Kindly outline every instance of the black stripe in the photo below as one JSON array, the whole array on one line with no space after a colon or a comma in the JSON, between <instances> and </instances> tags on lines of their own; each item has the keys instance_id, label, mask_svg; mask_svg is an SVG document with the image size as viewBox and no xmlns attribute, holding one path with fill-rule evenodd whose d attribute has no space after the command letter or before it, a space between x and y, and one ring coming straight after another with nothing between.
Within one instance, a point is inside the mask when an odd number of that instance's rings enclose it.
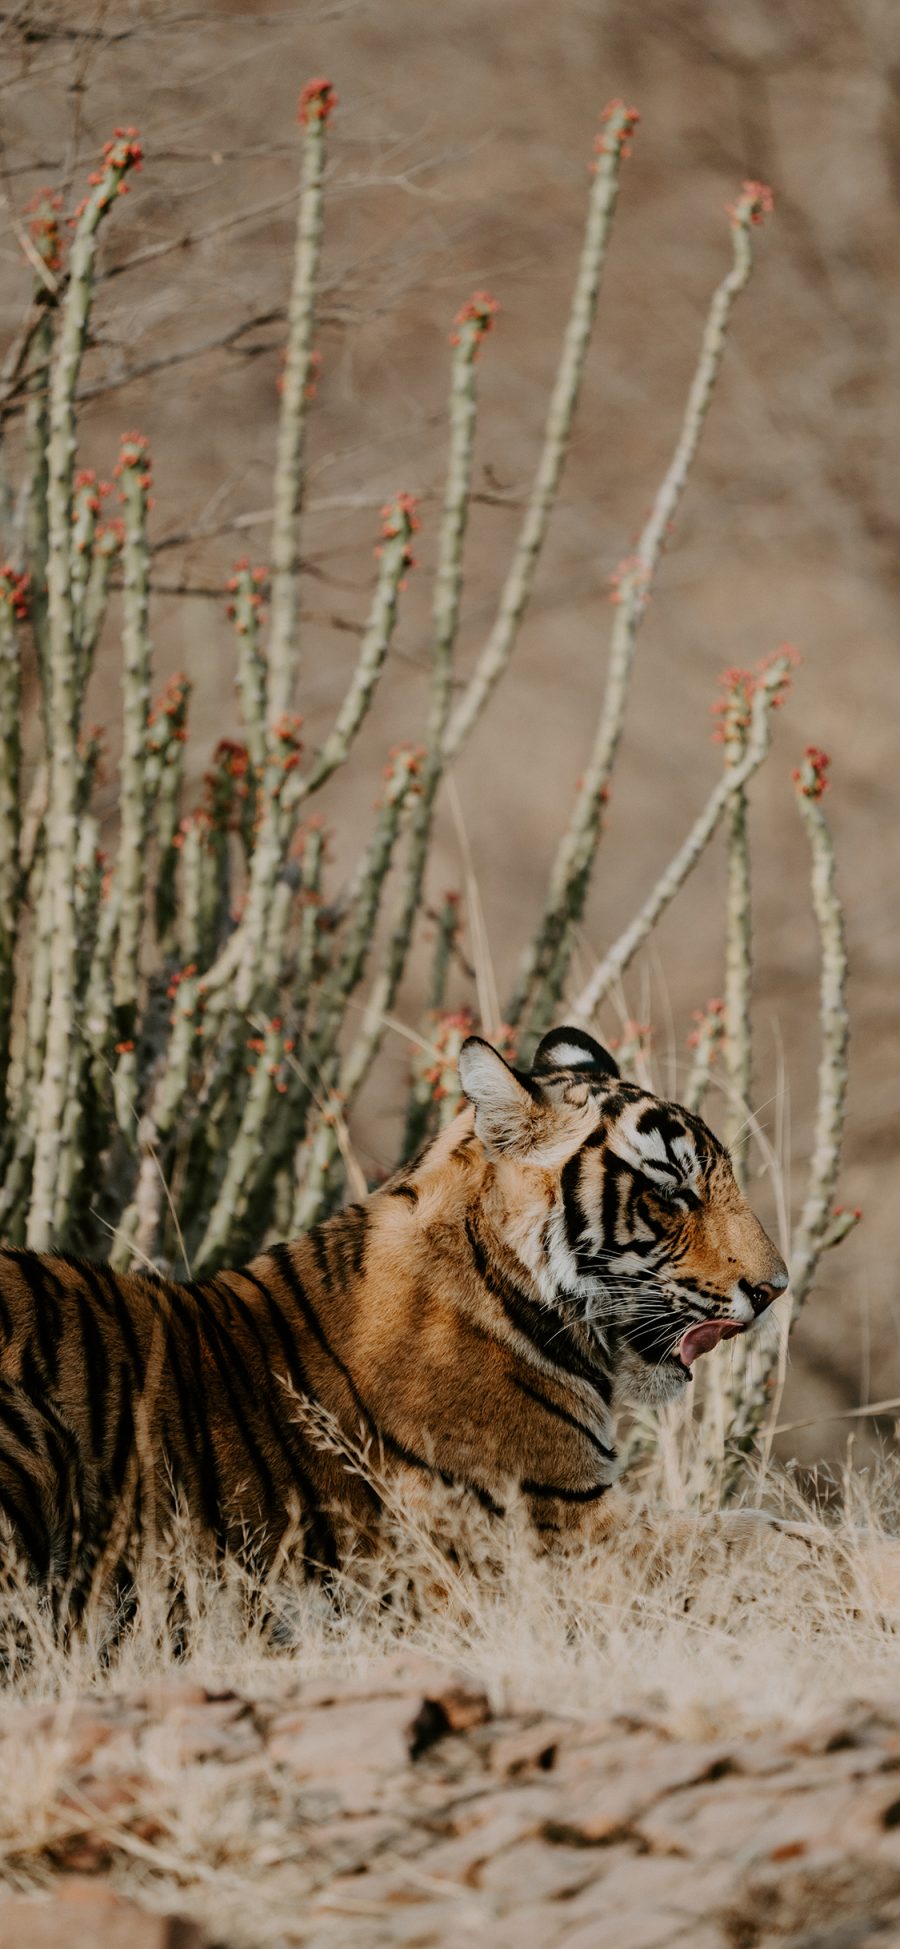
<instances>
[{"instance_id":1,"label":"black stripe","mask_svg":"<svg viewBox=\"0 0 900 1949\"><path fill-rule=\"evenodd\" d=\"M64 1475L68 1474L73 1465L77 1467L80 1460L77 1439L52 1404L46 1403L42 1411L42 1428L47 1457L61 1484Z\"/></svg>"},{"instance_id":2,"label":"black stripe","mask_svg":"<svg viewBox=\"0 0 900 1949\"><path fill-rule=\"evenodd\" d=\"M16 1499L9 1484L4 1483L0 1488L0 1505L22 1540L26 1552L36 1570L45 1575L49 1572L50 1564L49 1538L42 1510L35 1514L33 1508L28 1514ZM15 1467L10 1458L4 1460L4 1469ZM26 1479L23 1484L27 1492L30 1485Z\"/></svg>"},{"instance_id":3,"label":"black stripe","mask_svg":"<svg viewBox=\"0 0 900 1949\"><path fill-rule=\"evenodd\" d=\"M290 1247L284 1243L273 1248L271 1256L302 1315L305 1323L322 1350L342 1375L348 1387L356 1407L371 1432L376 1432L376 1424L360 1395L349 1369L333 1349L294 1264ZM317 1263L321 1266L319 1246L321 1238L310 1232L316 1253Z\"/></svg>"},{"instance_id":4,"label":"black stripe","mask_svg":"<svg viewBox=\"0 0 900 1949\"><path fill-rule=\"evenodd\" d=\"M211 1294L219 1309L224 1312L230 1330L240 1316L240 1304L237 1297L221 1276L215 1275L200 1288Z\"/></svg>"},{"instance_id":5,"label":"black stripe","mask_svg":"<svg viewBox=\"0 0 900 1949\"><path fill-rule=\"evenodd\" d=\"M465 1230L477 1274L483 1281L487 1282L487 1258L483 1247L472 1222L471 1216L467 1215L465 1221Z\"/></svg>"},{"instance_id":6,"label":"black stripe","mask_svg":"<svg viewBox=\"0 0 900 1949\"><path fill-rule=\"evenodd\" d=\"M94 1314L89 1295L79 1295L81 1302L79 1317L84 1351L86 1390L93 1456L96 1460L103 1454L105 1429L108 1424L108 1407L109 1357L105 1340Z\"/></svg>"},{"instance_id":7,"label":"black stripe","mask_svg":"<svg viewBox=\"0 0 900 1949\"><path fill-rule=\"evenodd\" d=\"M546 1360L563 1374L586 1381L599 1393L606 1406L611 1401L612 1383L601 1367L592 1363L587 1355L582 1355L574 1341L572 1325L556 1310L537 1303L495 1268L489 1266L485 1252L469 1215L465 1222L465 1229L477 1272L486 1288L500 1303L510 1323Z\"/></svg>"},{"instance_id":8,"label":"black stripe","mask_svg":"<svg viewBox=\"0 0 900 1949\"><path fill-rule=\"evenodd\" d=\"M419 1197L418 1191L410 1184L404 1183L387 1188L387 1195L394 1197L407 1199L414 1205L418 1205Z\"/></svg>"},{"instance_id":9,"label":"black stripe","mask_svg":"<svg viewBox=\"0 0 900 1949\"><path fill-rule=\"evenodd\" d=\"M270 1506L274 1507L277 1501L274 1478L239 1396L239 1376L252 1401L254 1390L253 1375L242 1376L237 1366L229 1360L229 1352L222 1344L218 1322L213 1315L204 1319L203 1326L207 1350L218 1374L220 1383L225 1393L234 1422L248 1456L262 1483Z\"/></svg>"},{"instance_id":10,"label":"black stripe","mask_svg":"<svg viewBox=\"0 0 900 1949\"><path fill-rule=\"evenodd\" d=\"M137 1332L126 1297L115 1273L107 1266L81 1263L78 1268L79 1275L87 1289L100 1307L114 1318L131 1362L133 1378L138 1385L142 1384L144 1373L144 1358Z\"/></svg>"},{"instance_id":11,"label":"black stripe","mask_svg":"<svg viewBox=\"0 0 900 1949\"><path fill-rule=\"evenodd\" d=\"M177 1348L169 1366L178 1391L183 1426L182 1433L187 1451L198 1467L202 1499L208 1526L218 1534L222 1509L221 1484L207 1408L207 1393L203 1372L203 1354L198 1320L195 1314L180 1320L179 1339L187 1343L189 1349L193 1384L192 1390L185 1396Z\"/></svg>"},{"instance_id":12,"label":"black stripe","mask_svg":"<svg viewBox=\"0 0 900 1949\"><path fill-rule=\"evenodd\" d=\"M38 1362L32 1337L28 1335L22 1355L20 1366L20 1377L22 1389L34 1402L38 1402L45 1396L47 1386L46 1377Z\"/></svg>"},{"instance_id":13,"label":"black stripe","mask_svg":"<svg viewBox=\"0 0 900 1949\"><path fill-rule=\"evenodd\" d=\"M271 1424L278 1432L297 1486L307 1505L310 1527L304 1548L309 1556L314 1551L326 1568L337 1569L339 1561L334 1529L321 1507L319 1489L310 1470L310 1449L295 1418L279 1411L280 1403L266 1387L266 1397ZM314 1399L296 1341L275 1296L267 1285L246 1268L234 1276L248 1281L265 1301L268 1315L284 1354L287 1378L298 1395L309 1400ZM241 1308L244 1321L260 1350L267 1372L270 1354L250 1303L235 1293L235 1300ZM377 1510L381 1500L369 1483L363 1482L363 1487Z\"/></svg>"},{"instance_id":14,"label":"black stripe","mask_svg":"<svg viewBox=\"0 0 900 1949\"><path fill-rule=\"evenodd\" d=\"M522 1491L538 1498L547 1499L551 1498L573 1504L586 1504L601 1499L608 1491L612 1484L601 1484L585 1489L573 1489L557 1485L541 1483L526 1478L521 1484Z\"/></svg>"},{"instance_id":15,"label":"black stripe","mask_svg":"<svg viewBox=\"0 0 900 1949\"><path fill-rule=\"evenodd\" d=\"M642 1092L631 1085L631 1098L626 1094L624 1089L620 1087L603 1096L599 1105L603 1122L587 1141L589 1144L600 1145L606 1140L609 1125L620 1117L628 1102Z\"/></svg>"},{"instance_id":16,"label":"black stripe","mask_svg":"<svg viewBox=\"0 0 900 1949\"><path fill-rule=\"evenodd\" d=\"M0 1402L0 1416L6 1428L26 1453L35 1454L38 1449L33 1418L30 1419L14 1398L12 1387L8 1393L4 1387ZM22 1390L16 1389L17 1395Z\"/></svg>"},{"instance_id":17,"label":"black stripe","mask_svg":"<svg viewBox=\"0 0 900 1949\"><path fill-rule=\"evenodd\" d=\"M116 1427L108 1473L113 1492L118 1495L124 1482L125 1473L135 1442L134 1414L132 1395L132 1375L125 1362L119 1362L119 1390Z\"/></svg>"},{"instance_id":18,"label":"black stripe","mask_svg":"<svg viewBox=\"0 0 900 1949\"><path fill-rule=\"evenodd\" d=\"M310 1330L327 1356L342 1375L359 1414L370 1434L396 1459L432 1476L437 1476L448 1486L462 1486L477 1496L484 1506L494 1513L503 1513L487 1492L465 1478L454 1476L443 1469L431 1464L399 1442L394 1436L379 1426L359 1392L350 1370L332 1348L294 1265L289 1245L282 1244L273 1248L270 1256L280 1271Z\"/></svg>"},{"instance_id":19,"label":"black stripe","mask_svg":"<svg viewBox=\"0 0 900 1949\"><path fill-rule=\"evenodd\" d=\"M548 1413L572 1427L581 1435L605 1458L611 1461L616 1460L616 1451L603 1443L591 1428L563 1406L553 1401L515 1373L512 1377L515 1384L520 1390Z\"/></svg>"},{"instance_id":20,"label":"black stripe","mask_svg":"<svg viewBox=\"0 0 900 1949\"><path fill-rule=\"evenodd\" d=\"M310 1231L307 1236L313 1248L316 1262L326 1293L330 1293L333 1285L333 1277L329 1263L327 1235L323 1227L317 1226ZM276 1249L282 1251L286 1249L282 1247Z\"/></svg>"},{"instance_id":21,"label":"black stripe","mask_svg":"<svg viewBox=\"0 0 900 1949\"><path fill-rule=\"evenodd\" d=\"M346 1208L342 1215L345 1225L349 1226L352 1249L352 1267L355 1278L363 1278L367 1247L370 1216L367 1206L361 1203L356 1203Z\"/></svg>"},{"instance_id":22,"label":"black stripe","mask_svg":"<svg viewBox=\"0 0 900 1949\"><path fill-rule=\"evenodd\" d=\"M636 1130L642 1134L660 1134L667 1153L670 1151L672 1138L686 1134L681 1121L674 1118L662 1104L650 1103L639 1114L636 1120Z\"/></svg>"},{"instance_id":23,"label":"black stripe","mask_svg":"<svg viewBox=\"0 0 900 1949\"><path fill-rule=\"evenodd\" d=\"M43 1368L42 1381L45 1386L54 1384L58 1378L58 1344L62 1326L60 1307L52 1286L60 1287L57 1279L51 1281L46 1263L34 1253L11 1251L7 1255L13 1259L33 1301L35 1334L38 1354Z\"/></svg>"},{"instance_id":24,"label":"black stripe","mask_svg":"<svg viewBox=\"0 0 900 1949\"><path fill-rule=\"evenodd\" d=\"M13 1338L12 1316L3 1295L2 1285L0 1285L0 1331L7 1342ZM2 1267L0 1267L0 1277L2 1277ZM0 1253L0 1257L5 1256Z\"/></svg>"},{"instance_id":25,"label":"black stripe","mask_svg":"<svg viewBox=\"0 0 900 1949\"><path fill-rule=\"evenodd\" d=\"M285 1316L277 1297L267 1285L251 1272L243 1268L238 1276L252 1284L265 1301L270 1321L283 1352L288 1377L299 1392L313 1399L313 1395L295 1334ZM252 1321L252 1310L247 1306L247 1318ZM268 1350L261 1344L264 1354L268 1359ZM299 1387L296 1381L299 1375Z\"/></svg>"},{"instance_id":26,"label":"black stripe","mask_svg":"<svg viewBox=\"0 0 900 1949\"><path fill-rule=\"evenodd\" d=\"M579 1243L585 1227L585 1218L578 1200L578 1192L582 1163L582 1146L567 1160L561 1171L560 1184L567 1241L572 1255L577 1255Z\"/></svg>"},{"instance_id":27,"label":"black stripe","mask_svg":"<svg viewBox=\"0 0 900 1949\"><path fill-rule=\"evenodd\" d=\"M607 1250L615 1250L619 1244L618 1235L619 1207L619 1176L628 1169L611 1152L606 1159L602 1182L602 1234Z\"/></svg>"}]
</instances>

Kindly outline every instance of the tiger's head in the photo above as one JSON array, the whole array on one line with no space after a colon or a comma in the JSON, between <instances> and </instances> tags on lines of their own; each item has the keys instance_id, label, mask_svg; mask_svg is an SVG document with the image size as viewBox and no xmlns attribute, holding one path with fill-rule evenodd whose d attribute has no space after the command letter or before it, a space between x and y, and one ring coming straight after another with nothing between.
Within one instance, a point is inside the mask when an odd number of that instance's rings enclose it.
<instances>
[{"instance_id":1,"label":"tiger's head","mask_svg":"<svg viewBox=\"0 0 900 1949\"><path fill-rule=\"evenodd\" d=\"M658 1404L674 1398L690 1380L693 1361L723 1340L749 1331L789 1281L784 1262L737 1185L726 1150L701 1118L621 1077L615 1061L593 1038L578 1029L559 1028L542 1040L529 1075L512 1069L491 1046L476 1036L465 1041L460 1056L460 1082L475 1111L475 1132L491 1165L489 1194L494 1222L548 1305L594 1329L614 1375L614 1401Z\"/></svg>"}]
</instances>

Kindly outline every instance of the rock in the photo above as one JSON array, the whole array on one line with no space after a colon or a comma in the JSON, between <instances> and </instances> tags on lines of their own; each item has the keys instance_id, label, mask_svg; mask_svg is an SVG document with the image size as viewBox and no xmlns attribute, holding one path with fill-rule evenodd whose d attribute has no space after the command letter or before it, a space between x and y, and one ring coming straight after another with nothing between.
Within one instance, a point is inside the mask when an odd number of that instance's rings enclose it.
<instances>
[{"instance_id":1,"label":"rock","mask_svg":"<svg viewBox=\"0 0 900 1949\"><path fill-rule=\"evenodd\" d=\"M16 1897L0 1902L0 1949L203 1949L207 1939L193 1922L180 1916L152 1914L94 1882L75 1877L59 1885L50 1897Z\"/></svg>"},{"instance_id":2,"label":"rock","mask_svg":"<svg viewBox=\"0 0 900 1949\"><path fill-rule=\"evenodd\" d=\"M515 1726L491 1741L488 1760L491 1772L515 1776L537 1770L547 1772L556 1766L560 1745L571 1730L571 1722L544 1718L527 1727Z\"/></svg>"},{"instance_id":3,"label":"rock","mask_svg":"<svg viewBox=\"0 0 900 1949\"><path fill-rule=\"evenodd\" d=\"M410 1757L415 1760L448 1734L466 1731L489 1720L491 1713L486 1693L482 1689L460 1682L445 1686L441 1692L426 1696L408 1729L407 1741Z\"/></svg>"}]
</instances>

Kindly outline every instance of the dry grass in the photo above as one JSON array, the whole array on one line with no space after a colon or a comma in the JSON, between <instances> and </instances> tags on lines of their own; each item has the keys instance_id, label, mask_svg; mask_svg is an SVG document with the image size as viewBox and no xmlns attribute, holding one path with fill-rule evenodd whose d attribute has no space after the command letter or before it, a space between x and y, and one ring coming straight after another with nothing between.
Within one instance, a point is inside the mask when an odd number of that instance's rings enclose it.
<instances>
[{"instance_id":1,"label":"dry grass","mask_svg":"<svg viewBox=\"0 0 900 1949\"><path fill-rule=\"evenodd\" d=\"M896 1683L896 1624L900 1613L900 1549L891 1542L900 1494L900 1475L894 1465L822 1483L814 1499L774 1466L743 1507L763 1507L784 1529L760 1521L759 1536L723 1546L702 1507L671 1508L672 1462L664 1453L637 1471L621 1525L604 1545L570 1545L563 1554L541 1555L516 1509L500 1524L450 1490L413 1510L387 1487L388 1542L378 1564L352 1559L329 1593L294 1564L265 1589L233 1560L214 1569L182 1534L138 1574L135 1608L123 1625L100 1600L90 1609L86 1625L62 1643L32 1586L11 1581L0 1601L0 1642L5 1647L4 1698L7 1703L123 1693L174 1674L206 1683L277 1691L301 1678L358 1678L400 1651L425 1654L480 1681L493 1699L515 1709L529 1702L575 1714L651 1704L671 1714L673 1732L734 1721L749 1726L802 1718L845 1695L849 1671L858 1696ZM172 1572L180 1593L172 1610Z\"/></svg>"},{"instance_id":2,"label":"dry grass","mask_svg":"<svg viewBox=\"0 0 900 1949\"><path fill-rule=\"evenodd\" d=\"M418 1806L419 1773L403 1760L403 1728L428 1682L422 1656L484 1688L494 1714L543 1714L627 1734L624 1765L631 1761L631 1726L651 1726L664 1776L673 1744L727 1740L740 1751L776 1734L798 1734L816 1718L894 1696L900 1587L891 1545L877 1540L897 1505L898 1474L886 1467L877 1475L830 1485L830 1508L803 1503L790 1477L768 1474L765 1500L808 1524L808 1541L765 1529L753 1544L728 1552L698 1529L670 1550L665 1570L649 1568L637 1515L606 1548L537 1557L516 1514L501 1528L449 1496L427 1517L392 1503L390 1545L376 1575L363 1561L351 1566L332 1597L295 1573L260 1597L233 1563L213 1575L184 1541L174 1546L186 1593L175 1638L167 1623L167 1572L144 1570L135 1618L115 1642L99 1608L82 1636L60 1647L29 1590L9 1590L1 1607L6 1644L29 1642L29 1657L7 1675L0 1725L0 1879L13 1893L58 1888L61 1872L97 1875L147 1908L190 1913L229 1949L281 1949L286 1943L393 1943L397 1911L379 1890L379 1861L410 1881L413 1902L429 1899L416 1851L432 1817ZM443 1800L508 1792L468 1755L466 1774L450 1770ZM657 1458L640 1485L664 1540L673 1519L664 1513L665 1471ZM451 1905L435 1940L459 1940L458 1890L435 1881L435 1896ZM313 1707L333 1695L339 1703L321 1727ZM397 1678L411 1660L413 1677L399 1697ZM894 1579L893 1599L880 1572L886 1560ZM282 1725L299 1745L286 1756Z\"/></svg>"}]
</instances>

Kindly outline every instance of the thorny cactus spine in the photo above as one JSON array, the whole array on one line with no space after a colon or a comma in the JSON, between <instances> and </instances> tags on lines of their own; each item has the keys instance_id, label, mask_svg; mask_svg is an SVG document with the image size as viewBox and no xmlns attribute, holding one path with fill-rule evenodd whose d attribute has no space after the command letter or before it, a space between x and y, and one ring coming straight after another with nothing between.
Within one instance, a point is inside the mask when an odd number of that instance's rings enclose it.
<instances>
[{"instance_id":1,"label":"thorny cactus spine","mask_svg":"<svg viewBox=\"0 0 900 1949\"><path fill-rule=\"evenodd\" d=\"M453 710L482 351L498 302L480 290L458 310L451 334L449 442L430 631L431 678L422 748L393 752L369 834L343 890L330 891L328 833L308 801L347 762L390 653L419 514L406 493L386 505L368 621L335 723L316 754L305 758L294 700L298 662L298 586L307 425L319 362L314 340L332 84L318 77L300 94L301 187L276 440L270 570L238 562L229 589L244 737L220 740L198 805L181 805L189 682L173 678L150 710L149 463L141 436L126 436L117 473L122 511L110 520L105 483L77 463L76 391L88 334L100 224L142 161L134 130L116 130L72 224L67 252L58 199L48 192L31 213L30 250L38 304L25 381L23 549L0 574L0 702L5 723L15 724L26 605L41 679L47 786L22 807L16 740L4 739L0 785L0 1057L8 1097L0 1220L14 1242L69 1245L194 1271L252 1251L276 1228L305 1225L335 1204L350 1162L347 1118L390 1024L425 894L436 803L447 763L462 747L511 659L554 508L588 355L621 176L639 115L619 100L608 105L596 143L579 268L536 469L491 631ZM713 297L678 442L639 542L616 577L610 666L593 743L512 1010L526 1043L560 1003L622 733L639 625L699 444L735 301L751 272L750 234L772 207L771 192L748 182L732 207L734 262ZM823 943L823 1055L815 1157L793 1260L799 1305L809 1289L820 1251L845 1236L857 1217L833 1210L843 1101L846 1021L840 916L821 801L826 761L810 748L797 777L813 855L813 893ZM730 813L733 859L744 845L743 794L768 750L771 707L783 693L792 660L783 653L754 680L748 718L728 744L726 773L633 922L595 970L575 1005L589 1019L628 967ZM454 1056L474 1014L457 991L472 979L459 948L460 904L449 896L442 906L406 1135L428 1134L455 1104ZM90 806L101 743L80 728L88 679L114 572L123 578L123 744L118 850L107 867ZM735 881L726 922L726 999L702 1015L688 1096L700 1104L723 1039L734 1095L745 1095L749 1076L749 908ZM770 1398L764 1389L731 1430L731 1453L758 1439ZM647 1034L633 1024L620 1052L624 1064L647 1061ZM399 858L397 906L380 942L381 908ZM489 1021L478 1025L516 1055L514 1031ZM357 999L371 962L374 970L361 1014Z\"/></svg>"}]
</instances>

